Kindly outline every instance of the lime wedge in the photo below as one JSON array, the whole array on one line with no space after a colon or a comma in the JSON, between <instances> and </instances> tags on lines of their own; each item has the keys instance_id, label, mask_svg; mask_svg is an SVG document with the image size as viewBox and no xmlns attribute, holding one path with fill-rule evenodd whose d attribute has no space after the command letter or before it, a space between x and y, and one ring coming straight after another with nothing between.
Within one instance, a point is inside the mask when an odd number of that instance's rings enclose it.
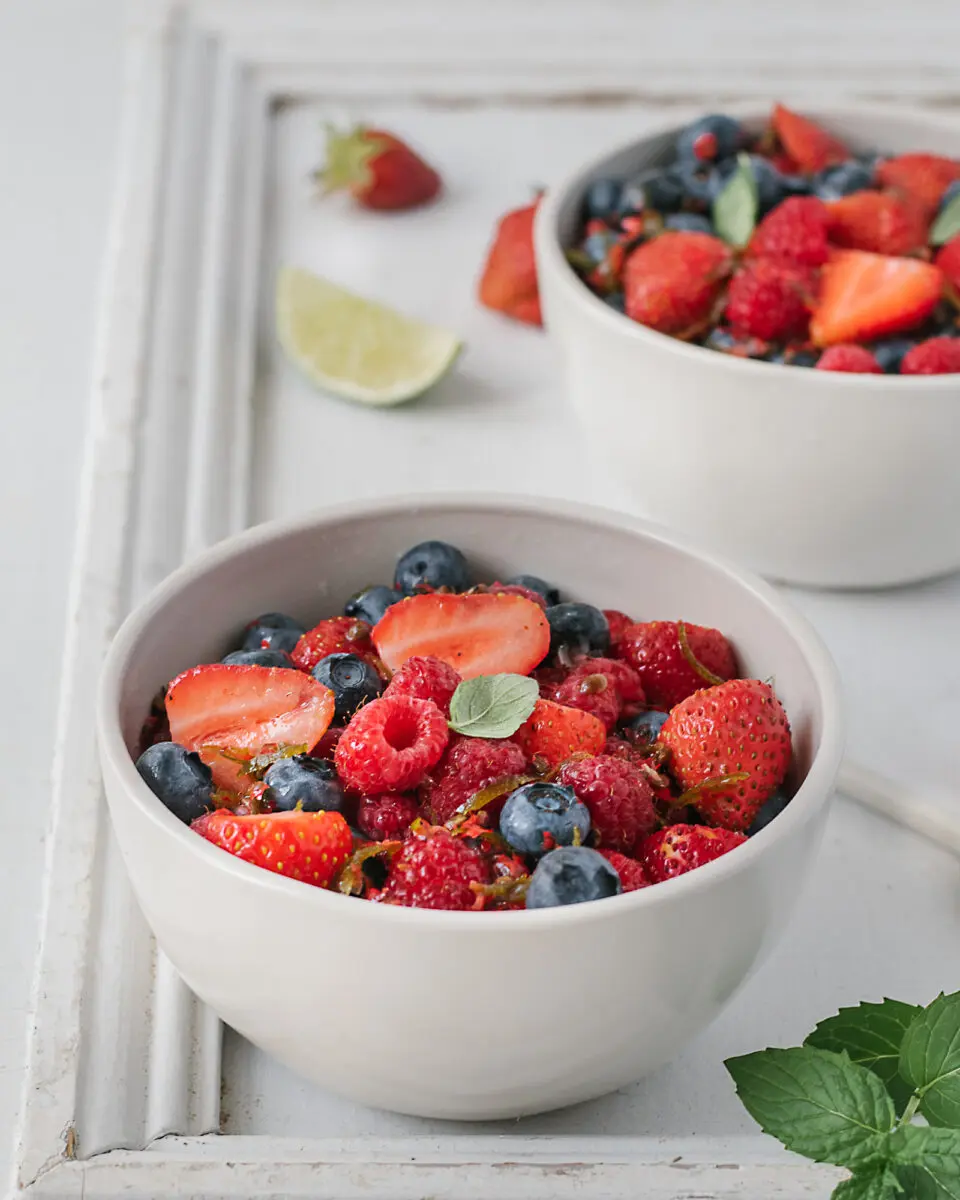
<instances>
[{"instance_id":1,"label":"lime wedge","mask_svg":"<svg viewBox=\"0 0 960 1200\"><path fill-rule=\"evenodd\" d=\"M287 268L279 273L276 296L276 325L279 342L293 363L319 388L351 401L377 406L395 405L422 395L450 369L462 346L454 333L413 319L372 301L364 299L304 270Z\"/></svg>"}]
</instances>

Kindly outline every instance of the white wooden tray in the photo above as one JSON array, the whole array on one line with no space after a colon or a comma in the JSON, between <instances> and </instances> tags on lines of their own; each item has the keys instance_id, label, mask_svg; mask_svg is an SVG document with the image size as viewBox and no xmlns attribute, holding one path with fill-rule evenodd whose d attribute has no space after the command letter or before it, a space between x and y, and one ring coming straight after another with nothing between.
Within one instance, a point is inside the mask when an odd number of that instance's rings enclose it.
<instances>
[{"instance_id":1,"label":"white wooden tray","mask_svg":"<svg viewBox=\"0 0 960 1200\"><path fill-rule=\"evenodd\" d=\"M791 1158L757 1132L737 1104L721 1064L726 1055L798 1039L839 1004L889 994L920 1001L956 984L960 947L956 863L946 853L841 800L835 806L821 862L788 939L718 1024L652 1080L592 1104L512 1125L454 1126L375 1113L335 1100L289 1075L230 1032L198 1005L157 952L135 905L106 820L95 757L89 693L106 643L125 610L179 562L247 523L348 497L433 487L521 490L618 502L582 451L541 333L507 324L474 305L473 284L495 217L602 144L642 130L663 108L743 95L886 95L945 105L960 99L954 56L960 14L931 3L906 25L899 0L874 5L868 22L824 0L775 18L767 2L638 4L493 0L468 8L434 1L198 2L135 8L125 95L127 125L82 497L59 739L43 945L38 969L31 1065L18 1157L19 1188L42 1196L367 1197L823 1197L840 1173ZM797 595L836 653L849 688L853 747L859 758L933 794L960 779L957 610L960 580L884 595ZM418 406L371 414L315 395L279 360L269 328L272 280L278 263L300 264L462 331L469 346L456 373ZM400 216L374 216L313 197L308 176L321 151L321 120L361 116L408 133L443 170L450 192L437 208Z\"/></svg>"}]
</instances>

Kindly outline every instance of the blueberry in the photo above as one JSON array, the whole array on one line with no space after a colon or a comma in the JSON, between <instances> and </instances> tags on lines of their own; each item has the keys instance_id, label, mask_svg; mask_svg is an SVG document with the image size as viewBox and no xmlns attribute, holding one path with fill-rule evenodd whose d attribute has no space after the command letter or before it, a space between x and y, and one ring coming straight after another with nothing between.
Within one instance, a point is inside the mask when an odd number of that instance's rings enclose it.
<instances>
[{"instance_id":1,"label":"blueberry","mask_svg":"<svg viewBox=\"0 0 960 1200\"><path fill-rule=\"evenodd\" d=\"M898 374L902 360L910 349L917 343L913 340L904 338L892 338L875 343L870 349L879 364L885 373Z\"/></svg>"},{"instance_id":2,"label":"blueberry","mask_svg":"<svg viewBox=\"0 0 960 1200\"><path fill-rule=\"evenodd\" d=\"M543 597L548 606L558 604L560 597L558 589L541 578L530 574L519 574L506 581L510 585L520 586L537 593Z\"/></svg>"},{"instance_id":3,"label":"blueberry","mask_svg":"<svg viewBox=\"0 0 960 1200\"><path fill-rule=\"evenodd\" d=\"M654 710L649 710L641 713L630 722L628 726L637 736L637 740L642 743L652 743L656 741L660 731L669 714L665 712Z\"/></svg>"},{"instance_id":4,"label":"blueberry","mask_svg":"<svg viewBox=\"0 0 960 1200\"><path fill-rule=\"evenodd\" d=\"M610 248L616 241L615 234L611 233L593 233L585 238L581 248L594 265L605 262Z\"/></svg>"},{"instance_id":5,"label":"blueberry","mask_svg":"<svg viewBox=\"0 0 960 1200\"><path fill-rule=\"evenodd\" d=\"M621 215L639 212L650 209L662 212L674 211L680 207L684 194L683 184L675 169L656 168L642 172L623 186L620 199L619 210Z\"/></svg>"},{"instance_id":6,"label":"blueberry","mask_svg":"<svg viewBox=\"0 0 960 1200\"><path fill-rule=\"evenodd\" d=\"M819 351L804 349L797 350L786 348L779 348L764 356L765 360L775 364L809 368L814 367L821 356Z\"/></svg>"},{"instance_id":7,"label":"blueberry","mask_svg":"<svg viewBox=\"0 0 960 1200\"><path fill-rule=\"evenodd\" d=\"M619 894L622 890L620 878L613 866L598 852L589 848L569 846L553 850L541 859L533 873L526 895L526 908L533 909L573 904L602 899Z\"/></svg>"},{"instance_id":8,"label":"blueberry","mask_svg":"<svg viewBox=\"0 0 960 1200\"><path fill-rule=\"evenodd\" d=\"M210 769L201 760L198 754L172 742L159 742L147 748L137 761L136 767L141 777L150 789L179 820L189 823L201 816L212 807L212 777Z\"/></svg>"},{"instance_id":9,"label":"blueberry","mask_svg":"<svg viewBox=\"0 0 960 1200\"><path fill-rule=\"evenodd\" d=\"M588 187L584 200L585 213L588 218L599 218L606 219L612 216L618 211L623 185L619 180L608 178L602 178L593 181Z\"/></svg>"},{"instance_id":10,"label":"blueberry","mask_svg":"<svg viewBox=\"0 0 960 1200\"><path fill-rule=\"evenodd\" d=\"M724 114L708 114L689 125L678 135L676 143L677 160L706 161L725 158L736 153L745 139L739 122Z\"/></svg>"},{"instance_id":11,"label":"blueberry","mask_svg":"<svg viewBox=\"0 0 960 1200\"><path fill-rule=\"evenodd\" d=\"M220 662L230 665L253 665L274 668L283 668L296 669L289 653L273 648L266 649L244 650L235 651L226 655Z\"/></svg>"},{"instance_id":12,"label":"blueberry","mask_svg":"<svg viewBox=\"0 0 960 1200\"><path fill-rule=\"evenodd\" d=\"M945 191L941 199L938 212L942 212L957 196L960 196L960 179L951 183Z\"/></svg>"},{"instance_id":13,"label":"blueberry","mask_svg":"<svg viewBox=\"0 0 960 1200\"><path fill-rule=\"evenodd\" d=\"M606 618L600 610L589 604L575 603L561 603L547 608L546 613L551 633L551 652L555 653L564 647L579 653L603 656L609 647L609 627Z\"/></svg>"},{"instance_id":14,"label":"blueberry","mask_svg":"<svg viewBox=\"0 0 960 1200\"><path fill-rule=\"evenodd\" d=\"M729 177L735 165L735 160L727 160L722 166L722 170L709 163L702 163L695 160L678 162L676 171L682 187L683 198L702 206L711 203Z\"/></svg>"},{"instance_id":15,"label":"blueberry","mask_svg":"<svg viewBox=\"0 0 960 1200\"><path fill-rule=\"evenodd\" d=\"M854 159L826 168L816 174L812 180L813 194L824 201L835 200L870 187L872 183L873 173L867 165Z\"/></svg>"},{"instance_id":16,"label":"blueberry","mask_svg":"<svg viewBox=\"0 0 960 1200\"><path fill-rule=\"evenodd\" d=\"M790 801L790 797L781 789L777 789L764 804L759 811L748 831L748 836L752 836L765 827L786 808Z\"/></svg>"},{"instance_id":17,"label":"blueberry","mask_svg":"<svg viewBox=\"0 0 960 1200\"><path fill-rule=\"evenodd\" d=\"M383 585L369 587L357 593L348 600L344 607L344 615L361 619L375 626L383 616L388 608L402 599L404 595L394 589Z\"/></svg>"},{"instance_id":18,"label":"blueberry","mask_svg":"<svg viewBox=\"0 0 960 1200\"><path fill-rule=\"evenodd\" d=\"M625 313L625 294L621 291L614 291L603 296L603 302L613 309L617 312L623 314Z\"/></svg>"},{"instance_id":19,"label":"blueberry","mask_svg":"<svg viewBox=\"0 0 960 1200\"><path fill-rule=\"evenodd\" d=\"M665 219L664 224L665 229L677 231L698 232L713 234L714 230L711 221L705 215L693 213L677 213L668 215Z\"/></svg>"},{"instance_id":20,"label":"blueberry","mask_svg":"<svg viewBox=\"0 0 960 1200\"><path fill-rule=\"evenodd\" d=\"M313 668L312 673L315 679L333 692L335 700L335 720L342 722L349 720L361 705L377 698L384 689L384 681L370 663L357 655L346 653L334 653L320 660Z\"/></svg>"},{"instance_id":21,"label":"blueberry","mask_svg":"<svg viewBox=\"0 0 960 1200\"><path fill-rule=\"evenodd\" d=\"M247 650L271 649L291 653L305 631L305 627L284 614L276 613L268 613L262 615L247 625L240 649Z\"/></svg>"},{"instance_id":22,"label":"blueberry","mask_svg":"<svg viewBox=\"0 0 960 1200\"><path fill-rule=\"evenodd\" d=\"M333 764L304 754L279 759L268 768L263 781L268 786L264 798L280 811L292 811L299 804L303 811L311 812L324 811L340 811L343 804L344 794Z\"/></svg>"},{"instance_id":23,"label":"blueberry","mask_svg":"<svg viewBox=\"0 0 960 1200\"><path fill-rule=\"evenodd\" d=\"M551 783L531 783L518 788L508 797L500 818L500 832L515 850L522 854L539 855L558 845L573 845L577 831L582 844L590 830L590 815L585 805L579 801L571 788Z\"/></svg>"},{"instance_id":24,"label":"blueberry","mask_svg":"<svg viewBox=\"0 0 960 1200\"><path fill-rule=\"evenodd\" d=\"M703 345L710 349L743 358L759 358L764 356L768 348L768 344L759 339L744 335L737 335L727 327L717 326L710 331L704 340Z\"/></svg>"},{"instance_id":25,"label":"blueberry","mask_svg":"<svg viewBox=\"0 0 960 1200\"><path fill-rule=\"evenodd\" d=\"M419 585L427 585L433 588L445 587L454 592L466 591L471 584L466 560L461 552L453 546L441 541L427 541L410 548L398 561L395 573L395 587L407 595L415 593Z\"/></svg>"}]
</instances>

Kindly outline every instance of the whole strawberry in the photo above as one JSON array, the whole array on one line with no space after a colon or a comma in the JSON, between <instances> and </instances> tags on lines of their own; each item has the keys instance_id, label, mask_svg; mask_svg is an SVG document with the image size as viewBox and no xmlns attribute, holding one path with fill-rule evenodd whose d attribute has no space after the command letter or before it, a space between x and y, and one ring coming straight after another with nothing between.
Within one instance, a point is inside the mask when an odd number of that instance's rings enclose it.
<instances>
[{"instance_id":1,"label":"whole strawberry","mask_svg":"<svg viewBox=\"0 0 960 1200\"><path fill-rule=\"evenodd\" d=\"M482 907L481 893L469 885L474 884L479 888L492 881L492 869L489 860L481 851L463 839L455 837L446 829L427 826L410 834L392 863L380 899L384 903L431 909L464 910Z\"/></svg>"},{"instance_id":2,"label":"whole strawberry","mask_svg":"<svg viewBox=\"0 0 960 1200\"><path fill-rule=\"evenodd\" d=\"M928 216L933 216L946 190L952 182L960 180L960 160L952 159L927 153L912 153L898 156L880 163L877 172L878 180L883 186L910 196L920 205Z\"/></svg>"},{"instance_id":3,"label":"whole strawberry","mask_svg":"<svg viewBox=\"0 0 960 1200\"><path fill-rule=\"evenodd\" d=\"M688 872L716 859L747 841L746 835L724 829L714 829L688 824L678 824L656 832L643 839L637 849L637 856L648 879L655 884Z\"/></svg>"},{"instance_id":4,"label":"whole strawberry","mask_svg":"<svg viewBox=\"0 0 960 1200\"><path fill-rule=\"evenodd\" d=\"M768 684L755 680L735 679L696 693L674 707L660 732L659 742L670 750L670 769L684 790L701 789L692 800L708 823L730 830L743 831L749 828L763 804L783 781L790 764L792 748L790 730L786 712ZM744 776L736 782L714 787L711 782L734 776Z\"/></svg>"},{"instance_id":5,"label":"whole strawberry","mask_svg":"<svg viewBox=\"0 0 960 1200\"><path fill-rule=\"evenodd\" d=\"M592 714L539 698L530 717L512 736L511 740L519 746L528 762L541 758L549 766L556 766L575 754L597 755L606 742L607 731L603 723Z\"/></svg>"},{"instance_id":6,"label":"whole strawberry","mask_svg":"<svg viewBox=\"0 0 960 1200\"><path fill-rule=\"evenodd\" d=\"M294 811L252 815L238 815L228 810L217 810L194 821L191 828L209 841L245 861L314 886L327 887L353 851L353 838L345 819L340 813L324 811L314 812Z\"/></svg>"},{"instance_id":7,"label":"whole strawberry","mask_svg":"<svg viewBox=\"0 0 960 1200\"><path fill-rule=\"evenodd\" d=\"M734 260L730 248L718 238L701 232L668 231L636 248L626 260L623 273L625 312L633 319L653 329L680 337L696 336L710 319Z\"/></svg>"},{"instance_id":8,"label":"whole strawberry","mask_svg":"<svg viewBox=\"0 0 960 1200\"><path fill-rule=\"evenodd\" d=\"M620 656L638 671L648 704L667 711L694 692L736 674L736 663L731 648L722 633L715 629L684 623L675 622L654 621L637 624L624 631Z\"/></svg>"},{"instance_id":9,"label":"whole strawberry","mask_svg":"<svg viewBox=\"0 0 960 1200\"><path fill-rule=\"evenodd\" d=\"M890 192L862 191L828 202L831 241L841 247L892 256L909 255L925 245L927 234L927 220L921 207L906 195Z\"/></svg>"},{"instance_id":10,"label":"whole strawberry","mask_svg":"<svg viewBox=\"0 0 960 1200\"><path fill-rule=\"evenodd\" d=\"M812 269L782 259L758 258L750 261L735 274L728 291L725 312L726 318L734 332L768 341L783 341L804 336L808 327L811 309L816 298L817 282Z\"/></svg>"},{"instance_id":11,"label":"whole strawberry","mask_svg":"<svg viewBox=\"0 0 960 1200\"><path fill-rule=\"evenodd\" d=\"M326 165L316 175L326 191L348 189L359 204L367 208L382 210L398 210L419 206L435 198L441 190L441 179L437 172L396 136L388 132L359 126L344 135L328 128Z\"/></svg>"},{"instance_id":12,"label":"whole strawberry","mask_svg":"<svg viewBox=\"0 0 960 1200\"><path fill-rule=\"evenodd\" d=\"M569 787L590 812L591 826L599 846L622 851L630 849L640 835L651 830L656 824L654 796L650 786L640 771L626 759L601 755L568 763L562 767L558 777L559 782Z\"/></svg>"},{"instance_id":13,"label":"whole strawberry","mask_svg":"<svg viewBox=\"0 0 960 1200\"><path fill-rule=\"evenodd\" d=\"M535 203L508 212L499 221L478 285L478 296L482 305L526 324L541 325L542 321L533 242L533 227L537 204Z\"/></svg>"},{"instance_id":14,"label":"whole strawberry","mask_svg":"<svg viewBox=\"0 0 960 1200\"><path fill-rule=\"evenodd\" d=\"M372 653L370 638L371 627L364 621L350 617L337 617L322 620L299 639L292 653L293 662L302 670L311 671L320 660L336 653L350 653L365 657Z\"/></svg>"},{"instance_id":15,"label":"whole strawberry","mask_svg":"<svg viewBox=\"0 0 960 1200\"><path fill-rule=\"evenodd\" d=\"M818 172L831 165L842 163L850 158L850 152L844 144L816 123L778 103L774 108L772 116L772 125L782 148L801 171Z\"/></svg>"}]
</instances>

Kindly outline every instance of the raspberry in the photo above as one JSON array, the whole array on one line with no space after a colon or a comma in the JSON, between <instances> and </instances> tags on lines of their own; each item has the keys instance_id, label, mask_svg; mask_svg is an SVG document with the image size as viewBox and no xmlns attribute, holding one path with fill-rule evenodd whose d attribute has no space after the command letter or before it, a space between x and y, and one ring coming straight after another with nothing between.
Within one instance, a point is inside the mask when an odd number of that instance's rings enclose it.
<instances>
[{"instance_id":1,"label":"raspberry","mask_svg":"<svg viewBox=\"0 0 960 1200\"><path fill-rule=\"evenodd\" d=\"M946 276L949 284L960 294L960 233L949 241L937 252L934 263Z\"/></svg>"},{"instance_id":2,"label":"raspberry","mask_svg":"<svg viewBox=\"0 0 960 1200\"><path fill-rule=\"evenodd\" d=\"M851 344L838 344L827 349L817 363L815 369L834 372L883 374L883 370L872 353L862 346Z\"/></svg>"},{"instance_id":3,"label":"raspberry","mask_svg":"<svg viewBox=\"0 0 960 1200\"><path fill-rule=\"evenodd\" d=\"M419 812L419 804L414 796L391 793L378 796L366 796L361 799L357 812L356 825L364 835L377 842L400 838L406 831Z\"/></svg>"},{"instance_id":4,"label":"raspberry","mask_svg":"<svg viewBox=\"0 0 960 1200\"><path fill-rule=\"evenodd\" d=\"M793 263L814 267L822 265L829 256L828 232L830 222L829 211L821 200L814 197L798 197L789 198L780 203L760 222L750 242L749 251L751 256L786 260Z\"/></svg>"},{"instance_id":5,"label":"raspberry","mask_svg":"<svg viewBox=\"0 0 960 1200\"><path fill-rule=\"evenodd\" d=\"M582 676L599 674L606 678L611 687L615 687L622 700L632 704L644 704L646 699L639 673L627 663L608 658L583 658L577 662L572 674Z\"/></svg>"},{"instance_id":6,"label":"raspberry","mask_svg":"<svg viewBox=\"0 0 960 1200\"><path fill-rule=\"evenodd\" d=\"M641 863L617 851L601 849L599 852L610 862L620 877L623 892L629 892L650 886L650 882Z\"/></svg>"},{"instance_id":7,"label":"raspberry","mask_svg":"<svg viewBox=\"0 0 960 1200\"><path fill-rule=\"evenodd\" d=\"M625 851L634 845L639 835L654 828L656 821L653 792L640 771L630 763L622 759L599 756L568 763L559 771L559 782L572 788L578 799L586 805L590 812L592 827L600 846Z\"/></svg>"},{"instance_id":8,"label":"raspberry","mask_svg":"<svg viewBox=\"0 0 960 1200\"><path fill-rule=\"evenodd\" d=\"M675 798L670 786L670 780L663 768L651 754L640 747L618 737L612 737L607 740L602 752L603 756L624 760L637 768L648 784L657 802L669 808L674 804Z\"/></svg>"},{"instance_id":9,"label":"raspberry","mask_svg":"<svg viewBox=\"0 0 960 1200\"><path fill-rule=\"evenodd\" d=\"M637 849L637 856L650 880L656 884L697 868L720 857L748 840L744 834L723 829L714 829L688 824L677 824L657 832L643 839Z\"/></svg>"},{"instance_id":10,"label":"raspberry","mask_svg":"<svg viewBox=\"0 0 960 1200\"><path fill-rule=\"evenodd\" d=\"M404 694L422 700L430 700L449 718L450 702L454 692L461 681L461 677L453 667L433 656L413 656L405 661L392 678L384 695Z\"/></svg>"},{"instance_id":11,"label":"raspberry","mask_svg":"<svg viewBox=\"0 0 960 1200\"><path fill-rule=\"evenodd\" d=\"M540 690L540 694L543 699L551 699L555 691L566 679L569 673L566 668L559 666L538 667L533 673L533 677L537 682Z\"/></svg>"},{"instance_id":12,"label":"raspberry","mask_svg":"<svg viewBox=\"0 0 960 1200\"><path fill-rule=\"evenodd\" d=\"M303 670L309 671L322 659L334 653L350 653L366 656L372 653L369 637L371 627L364 621L350 617L340 617L324 620L303 635L294 648L292 655L295 664Z\"/></svg>"},{"instance_id":13,"label":"raspberry","mask_svg":"<svg viewBox=\"0 0 960 1200\"><path fill-rule=\"evenodd\" d=\"M513 741L461 737L452 739L449 748L433 775L425 790L427 804L436 822L442 823L448 820L482 789L501 779L522 774L526 766L526 759L521 749ZM497 813L497 801L490 805L490 813Z\"/></svg>"},{"instance_id":14,"label":"raspberry","mask_svg":"<svg viewBox=\"0 0 960 1200\"><path fill-rule=\"evenodd\" d=\"M634 623L633 619L626 614L618 610L601 610L608 621L610 642L609 653L615 657L619 657L623 634L630 625Z\"/></svg>"},{"instance_id":15,"label":"raspberry","mask_svg":"<svg viewBox=\"0 0 960 1200\"><path fill-rule=\"evenodd\" d=\"M680 639L678 623L657 621L638 624L626 632L623 645L623 656L639 673L648 703L667 711L694 692L710 685L708 680L699 673L684 654ZM712 628L684 624L688 649L704 669L723 680L736 675L736 664L730 647L722 633Z\"/></svg>"},{"instance_id":16,"label":"raspberry","mask_svg":"<svg viewBox=\"0 0 960 1200\"><path fill-rule=\"evenodd\" d=\"M786 340L804 335L809 321L810 309L815 293L816 282L811 269L776 259L758 258L749 262L736 273L729 287L725 311L728 322L736 331L766 340Z\"/></svg>"},{"instance_id":17,"label":"raspberry","mask_svg":"<svg viewBox=\"0 0 960 1200\"><path fill-rule=\"evenodd\" d=\"M335 759L337 770L347 789L369 795L392 791L406 791L416 787L441 757L448 741L447 723L437 706L431 702L401 695L378 698L359 709L347 726L337 745Z\"/></svg>"},{"instance_id":18,"label":"raspberry","mask_svg":"<svg viewBox=\"0 0 960 1200\"><path fill-rule=\"evenodd\" d=\"M900 371L901 375L933 375L955 373L960 373L960 339L945 337L936 337L920 343L909 350L902 360Z\"/></svg>"},{"instance_id":19,"label":"raspberry","mask_svg":"<svg viewBox=\"0 0 960 1200\"><path fill-rule=\"evenodd\" d=\"M336 748L344 731L343 727L330 727L310 752L311 757L331 762L335 760Z\"/></svg>"},{"instance_id":20,"label":"raspberry","mask_svg":"<svg viewBox=\"0 0 960 1200\"><path fill-rule=\"evenodd\" d=\"M481 885L491 882L491 870L488 860L479 850L441 828L431 828L409 836L400 852L391 865L380 902L428 909L467 910L480 906L477 892L470 887L471 882Z\"/></svg>"},{"instance_id":21,"label":"raspberry","mask_svg":"<svg viewBox=\"0 0 960 1200\"><path fill-rule=\"evenodd\" d=\"M611 685L607 677L602 674L586 674L575 670L554 691L550 698L562 705L589 713L602 722L608 732L614 728L617 723L621 708L621 702L616 687Z\"/></svg>"}]
</instances>

